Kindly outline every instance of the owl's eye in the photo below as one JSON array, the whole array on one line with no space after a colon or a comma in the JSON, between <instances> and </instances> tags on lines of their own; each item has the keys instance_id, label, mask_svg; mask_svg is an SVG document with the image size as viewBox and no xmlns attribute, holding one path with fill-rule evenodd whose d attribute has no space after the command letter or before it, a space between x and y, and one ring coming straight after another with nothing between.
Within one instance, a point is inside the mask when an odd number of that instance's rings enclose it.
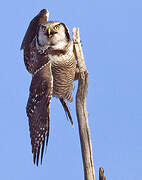
<instances>
[{"instance_id":1,"label":"owl's eye","mask_svg":"<svg viewBox=\"0 0 142 180\"><path fill-rule=\"evenodd\" d=\"M59 25L55 25L57 26L54 26L54 30L58 31L59 29Z\"/></svg>"},{"instance_id":2,"label":"owl's eye","mask_svg":"<svg viewBox=\"0 0 142 180\"><path fill-rule=\"evenodd\" d=\"M45 26L42 26L42 31L45 32L46 28Z\"/></svg>"}]
</instances>

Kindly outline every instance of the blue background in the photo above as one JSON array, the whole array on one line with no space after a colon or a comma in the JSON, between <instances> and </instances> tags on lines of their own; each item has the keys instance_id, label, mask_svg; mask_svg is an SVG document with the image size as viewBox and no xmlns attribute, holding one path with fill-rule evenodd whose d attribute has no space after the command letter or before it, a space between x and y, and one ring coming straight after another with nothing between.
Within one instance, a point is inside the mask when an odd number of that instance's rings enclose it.
<instances>
[{"instance_id":1,"label":"blue background","mask_svg":"<svg viewBox=\"0 0 142 180\"><path fill-rule=\"evenodd\" d=\"M84 53L86 63L89 73L89 87L87 103L87 107L89 114L89 121L92 141L94 162L97 180L98 176L99 167L104 167L106 176L108 180L127 180L142 179L142 79L142 2L139 0L94 0L82 1L76 0L68 1L62 0L58 1L34 0L28 0L20 1L16 0L10 1L6 0L1 2L0 11L0 37L1 41L0 46L0 75L1 79L0 98L0 111L1 115L0 136L0 179L6 180L45 179L53 180L60 179L64 180L83 179L83 169L78 128L75 109L75 102L69 104L74 122L73 128L70 123L66 118L62 107L57 99L52 99L51 108L51 120L49 141L47 151L44 156L43 165L38 167L33 165L28 122L25 109L28 97L31 78L30 74L26 71L23 60L23 52L19 50L21 43L30 21L41 9L45 8L49 10L50 14L50 20L58 20L64 22L69 28L71 33L74 26L79 27ZM77 83L75 83L74 100L77 87Z\"/></svg>"}]
</instances>

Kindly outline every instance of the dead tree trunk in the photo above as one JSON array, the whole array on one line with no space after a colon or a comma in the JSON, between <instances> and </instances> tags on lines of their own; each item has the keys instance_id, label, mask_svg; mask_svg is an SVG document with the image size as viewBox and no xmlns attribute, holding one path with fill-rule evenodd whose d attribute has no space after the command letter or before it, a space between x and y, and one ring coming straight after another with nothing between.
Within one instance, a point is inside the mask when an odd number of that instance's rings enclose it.
<instances>
[{"instance_id":1,"label":"dead tree trunk","mask_svg":"<svg viewBox=\"0 0 142 180\"><path fill-rule=\"evenodd\" d=\"M92 149L90 134L89 126L88 121L88 113L86 107L86 100L88 89L88 71L87 71L85 63L82 49L80 41L79 33L79 29L74 27L73 32L74 51L78 63L79 73L78 88L76 96L76 110L78 122L80 138L82 154L83 159L84 171L85 180L95 180L95 174L93 162Z\"/></svg>"}]
</instances>

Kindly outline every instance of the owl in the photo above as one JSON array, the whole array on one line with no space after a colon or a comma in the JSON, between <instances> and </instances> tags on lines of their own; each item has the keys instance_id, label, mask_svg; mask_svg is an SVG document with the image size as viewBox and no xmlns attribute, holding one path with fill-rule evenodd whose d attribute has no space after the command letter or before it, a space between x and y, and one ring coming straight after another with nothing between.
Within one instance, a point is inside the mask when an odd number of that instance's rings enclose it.
<instances>
[{"instance_id":1,"label":"owl","mask_svg":"<svg viewBox=\"0 0 142 180\"><path fill-rule=\"evenodd\" d=\"M41 158L41 164L42 162L45 145L45 143L47 147L49 132L50 110L50 106L51 98L55 97L59 99L68 117L73 124L72 119L69 109L68 110L67 101L71 102L73 100L72 96L73 86L73 81L75 80L76 64L76 60L73 51L73 43L70 37L69 31L67 27L64 23L55 21L47 21L47 10L43 9L31 22L26 33L23 41L21 47L24 51L24 61L28 72L32 74L32 79L30 87L29 98L27 104L26 110L29 121L29 125L31 141L33 157L33 160L38 166L39 158Z\"/></svg>"}]
</instances>

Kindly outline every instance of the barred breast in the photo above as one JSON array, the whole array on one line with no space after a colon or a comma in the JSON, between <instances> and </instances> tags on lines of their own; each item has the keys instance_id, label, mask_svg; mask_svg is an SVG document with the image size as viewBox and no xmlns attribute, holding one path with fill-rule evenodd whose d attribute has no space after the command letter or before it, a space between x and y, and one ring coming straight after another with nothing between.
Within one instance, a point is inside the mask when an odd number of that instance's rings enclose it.
<instances>
[{"instance_id":1,"label":"barred breast","mask_svg":"<svg viewBox=\"0 0 142 180\"><path fill-rule=\"evenodd\" d=\"M59 55L52 55L52 57L50 57L51 62L52 66L53 82L53 96L55 96L59 98L63 98L69 101L72 101L73 81L74 81L76 65L76 61L73 52L73 46L69 47L65 53L66 54L62 53Z\"/></svg>"}]
</instances>

